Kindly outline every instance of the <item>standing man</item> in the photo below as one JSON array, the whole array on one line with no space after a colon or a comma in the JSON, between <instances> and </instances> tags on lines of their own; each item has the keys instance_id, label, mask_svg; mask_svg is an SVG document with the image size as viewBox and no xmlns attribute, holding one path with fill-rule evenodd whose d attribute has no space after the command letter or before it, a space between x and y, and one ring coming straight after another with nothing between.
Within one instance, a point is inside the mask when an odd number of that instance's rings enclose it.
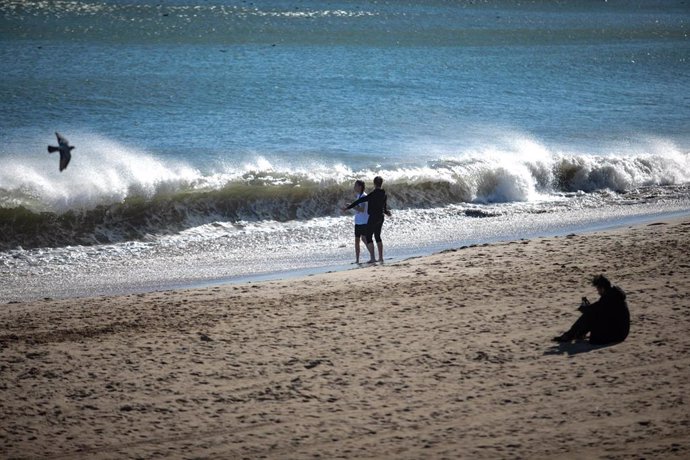
<instances>
[{"instance_id":1,"label":"standing man","mask_svg":"<svg viewBox=\"0 0 690 460\"><path fill-rule=\"evenodd\" d=\"M356 264L360 264L360 239L364 242L365 246L369 249L367 237L367 232L369 216L367 210L368 206L367 202L354 207L356 211L354 218L355 228L354 226ZM368 195L364 192L365 184L362 180L356 180L354 185L355 197L357 200ZM375 257L373 247L370 250L370 262L374 261Z\"/></svg>"},{"instance_id":2,"label":"standing man","mask_svg":"<svg viewBox=\"0 0 690 460\"><path fill-rule=\"evenodd\" d=\"M367 206L368 219L366 236L367 246L372 257L369 263L376 262L374 255L374 238L378 246L379 262L383 262L383 243L381 237L381 232L384 221L384 215L390 216L391 214L387 205L387 196L385 190L382 189L383 179L378 175L374 180L375 189L368 195L361 197L342 210L347 210L366 202Z\"/></svg>"}]
</instances>

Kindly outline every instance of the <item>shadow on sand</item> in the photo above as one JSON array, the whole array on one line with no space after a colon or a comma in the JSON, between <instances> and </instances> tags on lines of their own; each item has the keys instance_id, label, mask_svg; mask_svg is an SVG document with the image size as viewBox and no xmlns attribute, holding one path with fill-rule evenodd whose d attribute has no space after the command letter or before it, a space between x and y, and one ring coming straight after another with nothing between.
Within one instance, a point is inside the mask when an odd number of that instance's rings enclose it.
<instances>
[{"instance_id":1,"label":"shadow on sand","mask_svg":"<svg viewBox=\"0 0 690 460\"><path fill-rule=\"evenodd\" d=\"M615 343L600 345L591 344L587 341L577 341L573 343L561 343L551 347L544 352L544 355L566 355L571 356L610 347L617 344Z\"/></svg>"}]
</instances>

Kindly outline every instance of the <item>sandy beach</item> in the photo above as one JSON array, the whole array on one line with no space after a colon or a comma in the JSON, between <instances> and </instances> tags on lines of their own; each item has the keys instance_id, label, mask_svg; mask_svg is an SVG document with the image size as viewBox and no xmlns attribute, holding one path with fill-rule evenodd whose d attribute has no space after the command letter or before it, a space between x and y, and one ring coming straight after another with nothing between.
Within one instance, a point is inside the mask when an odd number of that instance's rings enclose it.
<instances>
[{"instance_id":1,"label":"sandy beach","mask_svg":"<svg viewBox=\"0 0 690 460\"><path fill-rule=\"evenodd\" d=\"M469 247L396 263L298 279L114 297L39 301L0 305L0 458L388 458L690 458L690 259L690 217L603 232ZM583 343L559 346L549 341L576 320L580 296L597 297L588 279L604 272L627 292L632 318L631 334L625 343L597 349Z\"/></svg>"}]
</instances>

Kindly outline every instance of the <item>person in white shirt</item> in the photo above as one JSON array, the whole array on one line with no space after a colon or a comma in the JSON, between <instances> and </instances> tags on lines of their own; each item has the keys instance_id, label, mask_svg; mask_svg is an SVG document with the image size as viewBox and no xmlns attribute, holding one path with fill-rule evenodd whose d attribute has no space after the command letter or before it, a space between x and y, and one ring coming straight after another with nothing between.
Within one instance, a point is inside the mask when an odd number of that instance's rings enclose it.
<instances>
[{"instance_id":1,"label":"person in white shirt","mask_svg":"<svg viewBox=\"0 0 690 460\"><path fill-rule=\"evenodd\" d=\"M354 208L358 209L361 205L366 204L366 211L368 218L367 230L365 234L365 238L367 242L367 246L372 256L370 263L376 262L373 251L374 239L377 243L379 254L379 262L383 262L383 242L381 236L382 227L384 222L384 216L392 216L387 204L387 195L384 189L382 188L383 180L380 176L374 177L374 189L369 195L363 194L357 200L350 204L341 208L343 212Z\"/></svg>"},{"instance_id":2,"label":"person in white shirt","mask_svg":"<svg viewBox=\"0 0 690 460\"><path fill-rule=\"evenodd\" d=\"M367 235L369 215L368 212L368 205L366 202L354 207L356 213L354 217L355 229L355 249L356 263L360 264L360 240L364 242L365 247L369 248L370 256L369 264L375 262L375 258L373 246L368 244ZM355 195L357 200L367 195L364 191L365 185L362 180L356 180L354 186Z\"/></svg>"}]
</instances>

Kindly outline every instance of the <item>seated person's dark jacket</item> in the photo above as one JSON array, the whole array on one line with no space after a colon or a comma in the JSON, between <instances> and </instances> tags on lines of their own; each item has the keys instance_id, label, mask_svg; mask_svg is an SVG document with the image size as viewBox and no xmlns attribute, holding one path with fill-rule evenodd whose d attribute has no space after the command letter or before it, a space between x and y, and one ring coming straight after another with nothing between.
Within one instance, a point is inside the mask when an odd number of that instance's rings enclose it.
<instances>
[{"instance_id":1,"label":"seated person's dark jacket","mask_svg":"<svg viewBox=\"0 0 690 460\"><path fill-rule=\"evenodd\" d=\"M587 321L591 326L590 339L590 343L597 344L604 344L616 342L620 342L626 339L629 332L630 322L630 315L626 300L626 295L624 291L616 286L611 286L599 300L591 304L580 307L580 310L584 315L591 316L591 321Z\"/></svg>"}]
</instances>

